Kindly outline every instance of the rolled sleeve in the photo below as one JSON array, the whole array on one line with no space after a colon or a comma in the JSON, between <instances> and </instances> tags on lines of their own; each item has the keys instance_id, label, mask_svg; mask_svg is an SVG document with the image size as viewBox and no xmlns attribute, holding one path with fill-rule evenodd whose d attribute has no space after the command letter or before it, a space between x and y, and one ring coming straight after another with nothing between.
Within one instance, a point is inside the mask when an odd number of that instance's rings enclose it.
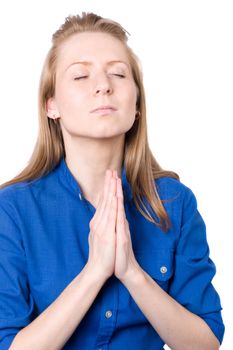
<instances>
[{"instance_id":1,"label":"rolled sleeve","mask_svg":"<svg viewBox=\"0 0 233 350\"><path fill-rule=\"evenodd\" d=\"M34 304L33 300L29 292L26 261L25 253L20 235L19 229L13 218L13 213L9 214L10 205L7 205L7 211L5 205L3 206L1 200L0 211L0 350L5 350L9 348L16 334L33 320Z\"/></svg>"},{"instance_id":2,"label":"rolled sleeve","mask_svg":"<svg viewBox=\"0 0 233 350\"><path fill-rule=\"evenodd\" d=\"M190 189L186 188L184 199L180 236L177 243L175 258L175 271L169 289L169 294L176 300L186 308L200 317L206 322L221 344L223 340L224 332L225 328L222 320L221 311L222 309L219 296L211 282L216 272L215 265L209 256L209 248L206 236L206 226L197 208L197 203L196 198Z\"/></svg>"}]
</instances>

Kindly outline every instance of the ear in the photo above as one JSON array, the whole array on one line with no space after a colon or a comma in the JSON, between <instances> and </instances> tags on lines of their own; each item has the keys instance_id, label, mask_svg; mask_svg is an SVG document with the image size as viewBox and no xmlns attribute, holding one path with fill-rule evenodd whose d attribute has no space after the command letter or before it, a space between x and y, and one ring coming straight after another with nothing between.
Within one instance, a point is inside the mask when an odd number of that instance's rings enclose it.
<instances>
[{"instance_id":1,"label":"ear","mask_svg":"<svg viewBox=\"0 0 233 350\"><path fill-rule=\"evenodd\" d=\"M47 116L52 119L58 119L60 116L55 100L52 96L51 98L48 99L46 104Z\"/></svg>"}]
</instances>

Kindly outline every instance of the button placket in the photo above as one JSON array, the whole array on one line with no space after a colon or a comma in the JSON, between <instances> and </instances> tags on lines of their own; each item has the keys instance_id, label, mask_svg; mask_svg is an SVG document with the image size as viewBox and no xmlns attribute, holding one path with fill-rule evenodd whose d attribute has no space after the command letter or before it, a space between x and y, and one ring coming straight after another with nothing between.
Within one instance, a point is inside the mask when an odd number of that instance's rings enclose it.
<instances>
[{"instance_id":1,"label":"button placket","mask_svg":"<svg viewBox=\"0 0 233 350\"><path fill-rule=\"evenodd\" d=\"M113 276L109 278L104 287L102 296L101 307L100 311L101 311L99 328L96 340L96 349L102 348L102 350L108 350L108 345L115 329L116 325L116 314L115 310L117 310L118 306L118 283L117 278Z\"/></svg>"}]
</instances>

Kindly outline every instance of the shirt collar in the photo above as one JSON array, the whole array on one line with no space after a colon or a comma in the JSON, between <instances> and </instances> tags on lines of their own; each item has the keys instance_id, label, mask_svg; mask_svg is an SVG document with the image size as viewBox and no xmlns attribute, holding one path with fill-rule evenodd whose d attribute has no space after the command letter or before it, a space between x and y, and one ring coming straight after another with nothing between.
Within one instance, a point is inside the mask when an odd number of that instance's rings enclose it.
<instances>
[{"instance_id":1,"label":"shirt collar","mask_svg":"<svg viewBox=\"0 0 233 350\"><path fill-rule=\"evenodd\" d=\"M64 157L62 157L58 166L58 171L60 175L60 178L64 184L78 196L81 201L83 196L83 195L82 191L78 182L73 175L68 167ZM124 198L124 200L128 201L132 199L133 197L131 187L126 176L126 170L124 164L121 169L121 174L122 186Z\"/></svg>"}]
</instances>

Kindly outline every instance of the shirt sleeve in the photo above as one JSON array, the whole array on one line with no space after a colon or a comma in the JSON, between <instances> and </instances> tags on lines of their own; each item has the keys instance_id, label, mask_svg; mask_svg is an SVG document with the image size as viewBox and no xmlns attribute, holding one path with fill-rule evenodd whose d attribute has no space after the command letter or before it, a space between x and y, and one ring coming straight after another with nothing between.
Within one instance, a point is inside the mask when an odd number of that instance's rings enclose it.
<instances>
[{"instance_id":1,"label":"shirt sleeve","mask_svg":"<svg viewBox=\"0 0 233 350\"><path fill-rule=\"evenodd\" d=\"M196 314L206 322L221 344L222 342L225 329L221 314L222 309L219 296L211 282L216 272L215 265L209 256L209 248L206 236L206 227L202 217L198 211L196 197L190 189L186 187L183 205L180 236L177 243L175 257L175 269L169 289L169 294L178 302L191 312Z\"/></svg>"},{"instance_id":2,"label":"shirt sleeve","mask_svg":"<svg viewBox=\"0 0 233 350\"><path fill-rule=\"evenodd\" d=\"M1 200L0 209L0 350L8 350L15 336L18 332L32 321L33 317L34 303L29 291L27 275L26 257L22 241L20 237L20 231L16 223L13 218L14 216L13 212L9 213L10 205L11 204L3 205Z\"/></svg>"}]
</instances>

